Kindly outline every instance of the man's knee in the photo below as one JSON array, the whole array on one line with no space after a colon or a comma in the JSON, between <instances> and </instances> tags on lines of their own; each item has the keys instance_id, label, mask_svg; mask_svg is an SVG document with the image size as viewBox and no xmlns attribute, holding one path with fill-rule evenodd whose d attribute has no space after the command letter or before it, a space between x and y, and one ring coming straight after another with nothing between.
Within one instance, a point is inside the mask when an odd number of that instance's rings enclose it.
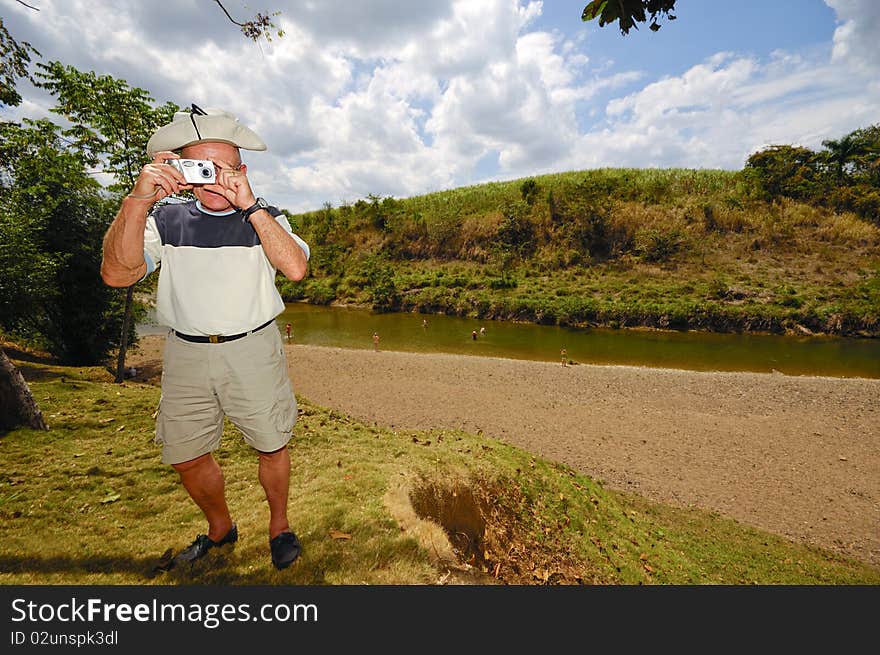
<instances>
[{"instance_id":1,"label":"man's knee","mask_svg":"<svg viewBox=\"0 0 880 655\"><path fill-rule=\"evenodd\" d=\"M283 458L287 453L287 443L279 448L272 450L258 450L257 452L261 458L272 459Z\"/></svg>"},{"instance_id":2,"label":"man's knee","mask_svg":"<svg viewBox=\"0 0 880 655\"><path fill-rule=\"evenodd\" d=\"M273 451L257 451L260 459L272 462L284 460L288 455L287 445Z\"/></svg>"},{"instance_id":3,"label":"man's knee","mask_svg":"<svg viewBox=\"0 0 880 655\"><path fill-rule=\"evenodd\" d=\"M179 473L185 473L209 462L212 457L211 453L207 453L188 461L172 464L172 467Z\"/></svg>"}]
</instances>

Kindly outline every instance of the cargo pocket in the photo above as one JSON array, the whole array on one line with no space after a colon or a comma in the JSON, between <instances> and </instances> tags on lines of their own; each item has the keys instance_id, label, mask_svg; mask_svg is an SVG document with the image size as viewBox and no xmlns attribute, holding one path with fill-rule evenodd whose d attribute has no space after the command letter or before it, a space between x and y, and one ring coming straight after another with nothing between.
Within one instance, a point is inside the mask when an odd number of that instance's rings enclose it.
<instances>
[{"instance_id":1,"label":"cargo pocket","mask_svg":"<svg viewBox=\"0 0 880 655\"><path fill-rule=\"evenodd\" d=\"M162 410L163 398L160 394L160 400L155 414L154 443L159 446L163 446L165 442L163 435L165 431L165 418Z\"/></svg>"},{"instance_id":2,"label":"cargo pocket","mask_svg":"<svg viewBox=\"0 0 880 655\"><path fill-rule=\"evenodd\" d=\"M288 370L288 365L279 334L277 338L276 349L277 353L276 366L276 398L273 410L273 417L275 426L281 433L290 434L297 419L298 409Z\"/></svg>"},{"instance_id":3,"label":"cargo pocket","mask_svg":"<svg viewBox=\"0 0 880 655\"><path fill-rule=\"evenodd\" d=\"M293 427L297 420L298 410L295 397L292 390L289 380L285 380L285 384L278 384L278 394L273 412L274 423L276 428L279 432L286 433L292 432Z\"/></svg>"}]
</instances>

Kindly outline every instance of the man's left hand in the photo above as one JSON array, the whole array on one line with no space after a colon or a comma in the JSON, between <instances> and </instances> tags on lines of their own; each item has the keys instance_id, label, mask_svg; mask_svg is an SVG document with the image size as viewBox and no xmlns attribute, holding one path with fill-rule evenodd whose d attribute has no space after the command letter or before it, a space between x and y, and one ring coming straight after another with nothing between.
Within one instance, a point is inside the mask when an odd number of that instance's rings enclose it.
<instances>
[{"instance_id":1,"label":"man's left hand","mask_svg":"<svg viewBox=\"0 0 880 655\"><path fill-rule=\"evenodd\" d=\"M245 209L253 205L257 201L250 186L244 165L236 169L231 163L220 160L213 160L217 171L217 184L220 188L221 192L234 207L241 209Z\"/></svg>"}]
</instances>

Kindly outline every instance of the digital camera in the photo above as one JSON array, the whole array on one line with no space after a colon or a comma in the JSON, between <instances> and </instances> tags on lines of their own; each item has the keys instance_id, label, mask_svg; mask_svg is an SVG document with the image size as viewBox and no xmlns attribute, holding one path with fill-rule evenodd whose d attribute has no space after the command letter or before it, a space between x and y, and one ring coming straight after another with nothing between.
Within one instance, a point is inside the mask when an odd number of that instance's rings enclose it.
<instances>
[{"instance_id":1,"label":"digital camera","mask_svg":"<svg viewBox=\"0 0 880 655\"><path fill-rule=\"evenodd\" d=\"M182 173L187 183L192 184L212 184L216 183L216 173L214 165L210 160L182 159L170 159L165 162L174 167Z\"/></svg>"}]
</instances>

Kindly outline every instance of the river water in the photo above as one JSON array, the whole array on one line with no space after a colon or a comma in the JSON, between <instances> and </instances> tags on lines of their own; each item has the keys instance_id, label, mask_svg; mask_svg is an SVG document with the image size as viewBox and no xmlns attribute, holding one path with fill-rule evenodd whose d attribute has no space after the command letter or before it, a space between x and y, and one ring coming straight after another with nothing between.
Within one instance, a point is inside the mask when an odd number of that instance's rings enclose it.
<instances>
[{"instance_id":1,"label":"river water","mask_svg":"<svg viewBox=\"0 0 880 655\"><path fill-rule=\"evenodd\" d=\"M625 329L583 329L497 321L487 321L449 316L401 313L379 314L366 309L317 306L292 302L276 320L284 336L287 322L292 325L292 342L313 345L368 349L374 347L372 334L379 335L379 349L421 352L439 352L560 362L563 347L568 359L581 363L616 364L708 371L733 371L778 372L789 375L880 378L880 339L726 334ZM148 323L138 327L139 334L164 333L164 328Z\"/></svg>"}]
</instances>

